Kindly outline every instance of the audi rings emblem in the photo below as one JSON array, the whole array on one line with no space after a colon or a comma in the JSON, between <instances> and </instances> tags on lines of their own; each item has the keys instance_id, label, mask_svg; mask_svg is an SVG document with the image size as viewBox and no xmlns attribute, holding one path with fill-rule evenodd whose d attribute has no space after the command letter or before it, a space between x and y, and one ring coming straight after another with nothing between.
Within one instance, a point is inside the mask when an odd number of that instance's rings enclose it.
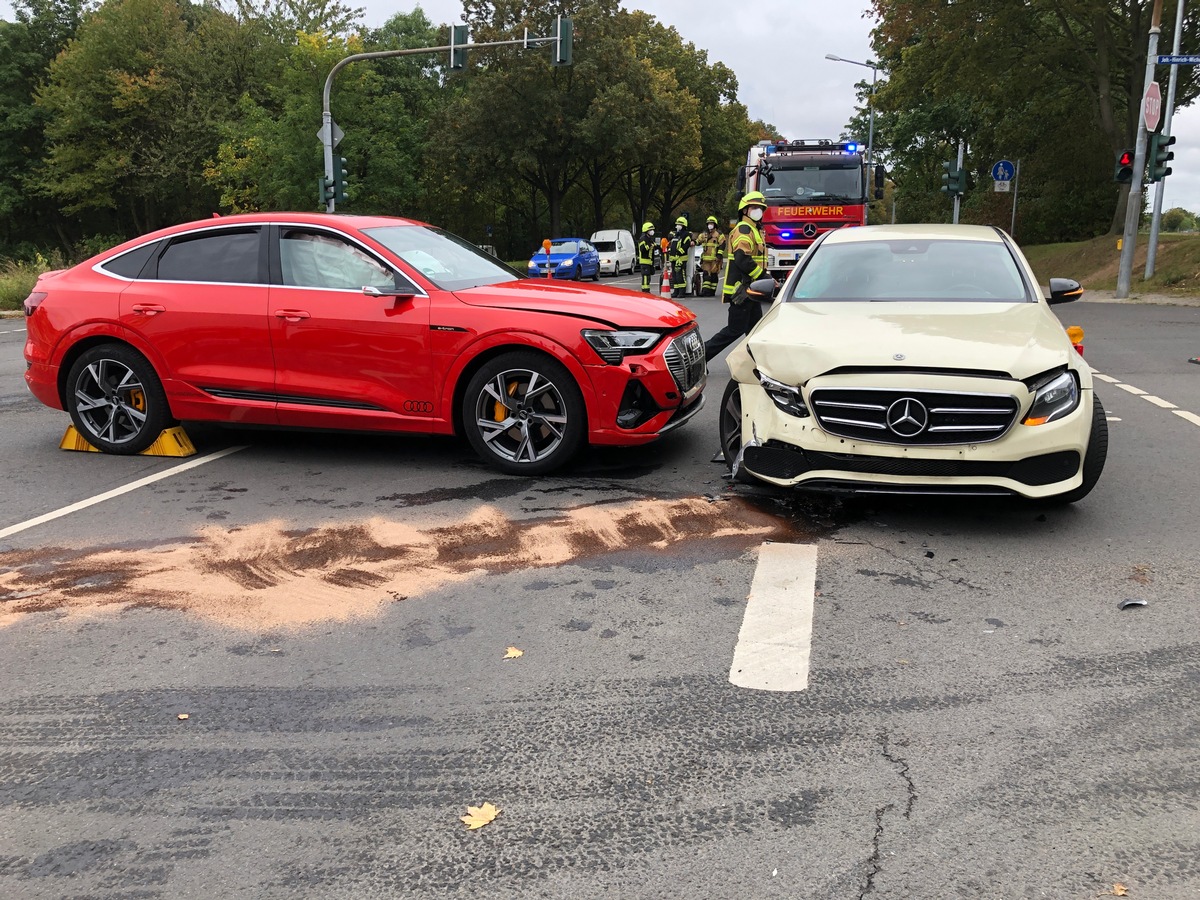
<instances>
[{"instance_id":1,"label":"audi rings emblem","mask_svg":"<svg viewBox=\"0 0 1200 900\"><path fill-rule=\"evenodd\" d=\"M408 400L403 403L403 408L405 412L424 414L432 414L434 410L434 405L431 401Z\"/></svg>"},{"instance_id":2,"label":"audi rings emblem","mask_svg":"<svg viewBox=\"0 0 1200 900\"><path fill-rule=\"evenodd\" d=\"M922 433L928 425L929 419L928 411L923 403L915 399L906 397L897 400L889 406L886 415L886 422L889 429L898 436L904 438L912 438Z\"/></svg>"},{"instance_id":3,"label":"audi rings emblem","mask_svg":"<svg viewBox=\"0 0 1200 900\"><path fill-rule=\"evenodd\" d=\"M806 223L801 227L802 234L807 238L812 238L816 236L818 230L816 225L813 223Z\"/></svg>"}]
</instances>

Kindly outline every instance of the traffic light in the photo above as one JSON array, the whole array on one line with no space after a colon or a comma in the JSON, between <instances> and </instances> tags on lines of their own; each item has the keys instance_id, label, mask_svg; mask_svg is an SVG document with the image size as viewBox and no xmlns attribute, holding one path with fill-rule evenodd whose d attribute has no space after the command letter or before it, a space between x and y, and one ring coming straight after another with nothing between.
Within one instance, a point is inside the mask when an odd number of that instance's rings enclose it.
<instances>
[{"instance_id":1,"label":"traffic light","mask_svg":"<svg viewBox=\"0 0 1200 900\"><path fill-rule=\"evenodd\" d=\"M1131 184L1133 177L1133 171L1135 151L1131 149L1120 150L1117 156L1114 172L1114 181L1121 184Z\"/></svg>"},{"instance_id":2,"label":"traffic light","mask_svg":"<svg viewBox=\"0 0 1200 900\"><path fill-rule=\"evenodd\" d=\"M573 60L573 20L568 16L558 15L556 22L556 35L552 61L554 66L564 66L571 65Z\"/></svg>"},{"instance_id":3,"label":"traffic light","mask_svg":"<svg viewBox=\"0 0 1200 900\"><path fill-rule=\"evenodd\" d=\"M965 171L955 168L955 164L951 162L942 162L942 167L945 171L941 177L942 183L940 191L951 196L964 194L965 190Z\"/></svg>"},{"instance_id":4,"label":"traffic light","mask_svg":"<svg viewBox=\"0 0 1200 900\"><path fill-rule=\"evenodd\" d=\"M323 207L327 205L329 201L334 198L334 188L333 179L323 175L318 177L319 199L319 204Z\"/></svg>"},{"instance_id":5,"label":"traffic light","mask_svg":"<svg viewBox=\"0 0 1200 900\"><path fill-rule=\"evenodd\" d=\"M1175 143L1176 137L1160 133L1152 133L1150 137L1148 156L1150 164L1149 182L1158 182L1172 173L1172 169L1168 164L1174 157L1174 153L1169 148Z\"/></svg>"},{"instance_id":6,"label":"traffic light","mask_svg":"<svg viewBox=\"0 0 1200 900\"><path fill-rule=\"evenodd\" d=\"M346 191L348 174L347 169L347 160L343 157L335 157L334 160L332 191L333 189L333 199L338 203L342 203L346 201Z\"/></svg>"},{"instance_id":7,"label":"traffic light","mask_svg":"<svg viewBox=\"0 0 1200 900\"><path fill-rule=\"evenodd\" d=\"M462 69L466 67L467 51L464 46L469 43L468 34L468 26L464 24L453 25L451 29L450 69Z\"/></svg>"}]
</instances>

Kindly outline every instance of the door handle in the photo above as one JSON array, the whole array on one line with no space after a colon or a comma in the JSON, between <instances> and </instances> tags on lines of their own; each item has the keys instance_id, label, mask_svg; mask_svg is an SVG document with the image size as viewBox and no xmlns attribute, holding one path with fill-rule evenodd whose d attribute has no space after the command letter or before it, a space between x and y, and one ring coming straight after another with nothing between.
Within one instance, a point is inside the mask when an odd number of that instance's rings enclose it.
<instances>
[{"instance_id":1,"label":"door handle","mask_svg":"<svg viewBox=\"0 0 1200 900\"><path fill-rule=\"evenodd\" d=\"M274 311L275 316L290 323L297 323L305 319L311 318L307 311L290 309L283 309Z\"/></svg>"},{"instance_id":2,"label":"door handle","mask_svg":"<svg viewBox=\"0 0 1200 900\"><path fill-rule=\"evenodd\" d=\"M166 311L165 307L161 305L149 304L134 304L132 308L133 314L140 315L152 316Z\"/></svg>"}]
</instances>

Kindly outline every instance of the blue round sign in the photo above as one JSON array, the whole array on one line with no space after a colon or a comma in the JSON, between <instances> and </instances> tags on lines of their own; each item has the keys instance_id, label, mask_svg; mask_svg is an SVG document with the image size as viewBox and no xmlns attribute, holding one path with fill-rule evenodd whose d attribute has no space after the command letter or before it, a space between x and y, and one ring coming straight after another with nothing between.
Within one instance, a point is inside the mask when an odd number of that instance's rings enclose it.
<instances>
[{"instance_id":1,"label":"blue round sign","mask_svg":"<svg viewBox=\"0 0 1200 900\"><path fill-rule=\"evenodd\" d=\"M1015 168L1012 162L1007 160L1002 159L994 164L991 171L994 181L1009 181L1013 180L1015 172Z\"/></svg>"}]
</instances>

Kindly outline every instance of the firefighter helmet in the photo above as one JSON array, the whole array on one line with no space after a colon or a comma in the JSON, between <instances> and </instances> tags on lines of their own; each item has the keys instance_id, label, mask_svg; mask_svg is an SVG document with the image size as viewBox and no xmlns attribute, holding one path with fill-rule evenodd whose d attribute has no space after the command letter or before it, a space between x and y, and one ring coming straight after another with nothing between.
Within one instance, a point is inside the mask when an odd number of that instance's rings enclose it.
<instances>
[{"instance_id":1,"label":"firefighter helmet","mask_svg":"<svg viewBox=\"0 0 1200 900\"><path fill-rule=\"evenodd\" d=\"M648 221L643 223L642 230L641 228L643 234L653 230L654 228L654 224Z\"/></svg>"},{"instance_id":2,"label":"firefighter helmet","mask_svg":"<svg viewBox=\"0 0 1200 900\"><path fill-rule=\"evenodd\" d=\"M707 218L706 222L714 225L714 226L719 224L718 220L716 216L711 215Z\"/></svg>"},{"instance_id":3,"label":"firefighter helmet","mask_svg":"<svg viewBox=\"0 0 1200 900\"><path fill-rule=\"evenodd\" d=\"M675 221L675 225L681 225L685 227L689 224L685 216L679 216Z\"/></svg>"},{"instance_id":4,"label":"firefighter helmet","mask_svg":"<svg viewBox=\"0 0 1200 900\"><path fill-rule=\"evenodd\" d=\"M765 208L767 205L765 196L760 191L753 191L744 195L741 200L738 207L739 211L743 210L749 206L759 206Z\"/></svg>"}]
</instances>

